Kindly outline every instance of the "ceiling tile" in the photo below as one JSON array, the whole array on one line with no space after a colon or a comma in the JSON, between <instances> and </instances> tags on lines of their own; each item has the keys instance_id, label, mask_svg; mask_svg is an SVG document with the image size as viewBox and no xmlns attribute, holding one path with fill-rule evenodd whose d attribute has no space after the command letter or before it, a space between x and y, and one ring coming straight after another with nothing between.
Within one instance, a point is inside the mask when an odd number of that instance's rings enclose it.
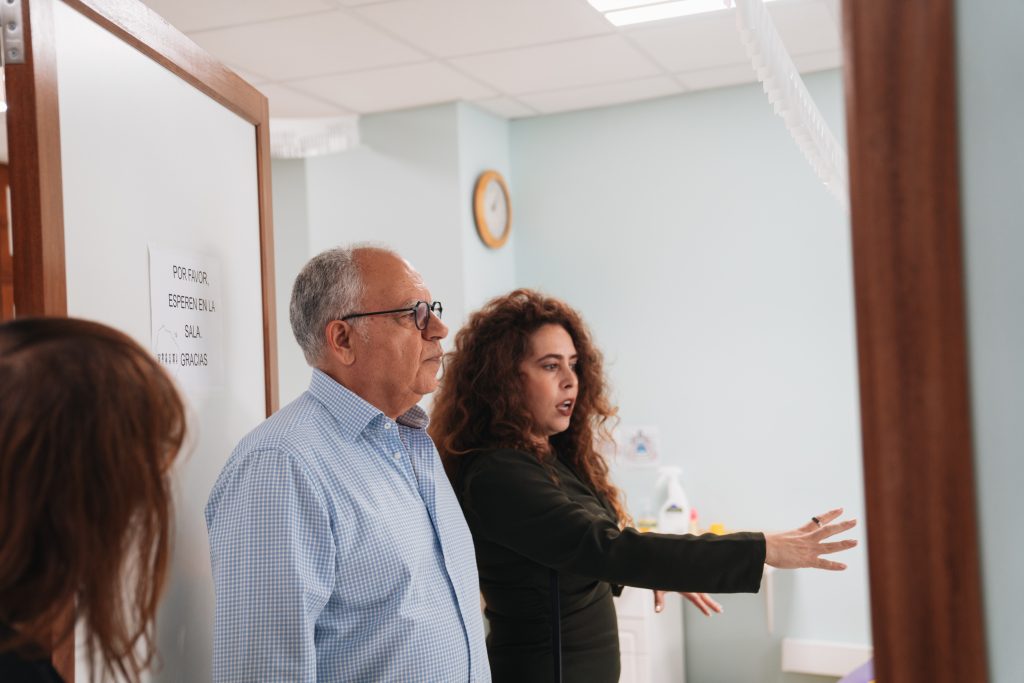
<instances>
[{"instance_id":1,"label":"ceiling tile","mask_svg":"<svg viewBox=\"0 0 1024 683\"><path fill-rule=\"evenodd\" d=\"M732 65L692 71L675 75L676 79L691 90L700 90L756 82L757 78L752 66L748 63L746 64Z\"/></svg>"},{"instance_id":2,"label":"ceiling tile","mask_svg":"<svg viewBox=\"0 0 1024 683\"><path fill-rule=\"evenodd\" d=\"M736 26L735 15L731 10L708 14L692 16L664 22L658 26L629 30L627 34L636 45L669 71L676 72L712 68L746 61L747 57Z\"/></svg>"},{"instance_id":3,"label":"ceiling tile","mask_svg":"<svg viewBox=\"0 0 1024 683\"><path fill-rule=\"evenodd\" d=\"M446 57L514 48L602 34L611 34L615 28L586 2L579 0L398 0L394 2L366 6L357 10L360 16L431 54Z\"/></svg>"},{"instance_id":4,"label":"ceiling tile","mask_svg":"<svg viewBox=\"0 0 1024 683\"><path fill-rule=\"evenodd\" d=\"M828 7L820 0L811 2L791 0L787 2L776 2L766 6L787 49L792 55L829 50L838 50L840 46L840 34L839 27Z\"/></svg>"},{"instance_id":5,"label":"ceiling tile","mask_svg":"<svg viewBox=\"0 0 1024 683\"><path fill-rule=\"evenodd\" d=\"M303 118L337 116L351 113L345 108L339 105L332 104L299 92L285 86L274 84L266 84L258 88L269 100L270 117L279 118Z\"/></svg>"},{"instance_id":6,"label":"ceiling tile","mask_svg":"<svg viewBox=\"0 0 1024 683\"><path fill-rule=\"evenodd\" d=\"M503 118L510 119L529 117L537 114L538 112L515 99L505 96L474 101L473 104L494 114Z\"/></svg>"},{"instance_id":7,"label":"ceiling tile","mask_svg":"<svg viewBox=\"0 0 1024 683\"><path fill-rule=\"evenodd\" d=\"M507 94L550 90L626 80L658 75L661 71L620 36L607 36L453 59L453 64Z\"/></svg>"},{"instance_id":8,"label":"ceiling tile","mask_svg":"<svg viewBox=\"0 0 1024 683\"><path fill-rule=\"evenodd\" d=\"M666 76L651 78L541 93L520 95L519 99L544 114L604 106L648 99L682 93L683 89L676 81Z\"/></svg>"},{"instance_id":9,"label":"ceiling tile","mask_svg":"<svg viewBox=\"0 0 1024 683\"><path fill-rule=\"evenodd\" d=\"M472 100L494 96L495 92L450 68L437 62L426 63L381 69L291 82L291 85L297 89L342 105L358 113L384 111L458 100Z\"/></svg>"},{"instance_id":10,"label":"ceiling tile","mask_svg":"<svg viewBox=\"0 0 1024 683\"><path fill-rule=\"evenodd\" d=\"M337 11L197 33L190 36L201 46L220 59L277 81L419 61L425 59L422 54L341 11Z\"/></svg>"},{"instance_id":11,"label":"ceiling tile","mask_svg":"<svg viewBox=\"0 0 1024 683\"><path fill-rule=\"evenodd\" d=\"M839 68L842 66L842 55L840 51L836 50L829 50L824 52L808 53L797 55L793 55L793 60L798 69L801 73L805 73L830 69Z\"/></svg>"},{"instance_id":12,"label":"ceiling tile","mask_svg":"<svg viewBox=\"0 0 1024 683\"><path fill-rule=\"evenodd\" d=\"M143 2L180 31L189 32L283 18L332 9L338 7L330 0L289 0L285 3L278 0L246 0L242 2L235 0L143 0Z\"/></svg>"}]
</instances>

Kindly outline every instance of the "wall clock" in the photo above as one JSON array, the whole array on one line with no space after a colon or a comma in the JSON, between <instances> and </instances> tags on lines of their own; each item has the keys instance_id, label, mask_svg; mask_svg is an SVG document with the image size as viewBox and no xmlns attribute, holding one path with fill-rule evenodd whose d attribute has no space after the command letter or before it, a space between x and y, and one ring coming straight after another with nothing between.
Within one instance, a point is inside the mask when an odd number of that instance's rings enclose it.
<instances>
[{"instance_id":1,"label":"wall clock","mask_svg":"<svg viewBox=\"0 0 1024 683\"><path fill-rule=\"evenodd\" d=\"M498 249L506 243L510 235L511 221L511 209L509 192L504 179L497 171L489 170L481 174L477 180L474 192L473 213L478 234L486 246L493 249Z\"/></svg>"}]
</instances>

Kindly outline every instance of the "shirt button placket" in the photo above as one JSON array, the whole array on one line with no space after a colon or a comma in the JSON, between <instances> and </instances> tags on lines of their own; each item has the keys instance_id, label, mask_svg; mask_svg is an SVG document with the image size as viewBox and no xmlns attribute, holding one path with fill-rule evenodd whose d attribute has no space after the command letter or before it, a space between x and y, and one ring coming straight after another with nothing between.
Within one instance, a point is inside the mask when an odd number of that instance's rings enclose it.
<instances>
[{"instance_id":1,"label":"shirt button placket","mask_svg":"<svg viewBox=\"0 0 1024 683\"><path fill-rule=\"evenodd\" d=\"M400 449L395 451L391 454L396 462L401 462L402 453ZM384 425L385 430L391 431L394 425L391 421L386 421ZM397 432L394 432L395 436L392 439L400 442L400 438L398 437Z\"/></svg>"}]
</instances>

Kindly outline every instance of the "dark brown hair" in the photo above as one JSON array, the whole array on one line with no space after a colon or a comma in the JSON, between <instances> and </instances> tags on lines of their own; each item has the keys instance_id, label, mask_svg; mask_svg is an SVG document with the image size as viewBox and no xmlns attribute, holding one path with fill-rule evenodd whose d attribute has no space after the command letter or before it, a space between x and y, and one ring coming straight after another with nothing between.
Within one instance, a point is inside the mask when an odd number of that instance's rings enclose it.
<instances>
[{"instance_id":1,"label":"dark brown hair","mask_svg":"<svg viewBox=\"0 0 1024 683\"><path fill-rule=\"evenodd\" d=\"M185 409L172 381L152 356L127 335L98 323L64 318L21 319L0 326L0 622L14 631L0 641L1 649L49 648L54 641L68 636L73 624L63 633L53 632L72 604L87 630L90 667L136 682L155 657L153 623L167 570L172 518L169 468L183 443L186 427Z\"/></svg>"},{"instance_id":2,"label":"dark brown hair","mask_svg":"<svg viewBox=\"0 0 1024 683\"><path fill-rule=\"evenodd\" d=\"M568 429L549 438L551 448L566 457L575 470L614 507L621 525L629 521L618 491L609 480L607 464L597 448L598 442L611 443L607 422L616 415L616 410L609 400L600 351L596 348L580 315L564 302L529 289L519 289L492 300L471 316L455 337L454 350L446 356L445 373L433 404L429 431L436 444L449 477L454 478L459 457L490 448L513 448L533 453L542 463L550 456L531 441L532 419L523 398L520 364L529 352L531 335L547 324L560 325L569 333L577 352L578 395Z\"/></svg>"}]
</instances>

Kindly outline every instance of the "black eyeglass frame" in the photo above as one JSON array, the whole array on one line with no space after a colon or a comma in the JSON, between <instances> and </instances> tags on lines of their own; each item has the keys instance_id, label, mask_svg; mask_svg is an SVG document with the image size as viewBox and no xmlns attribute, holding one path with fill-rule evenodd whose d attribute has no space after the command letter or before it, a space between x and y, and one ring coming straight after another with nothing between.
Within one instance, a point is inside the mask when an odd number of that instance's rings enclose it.
<instances>
[{"instance_id":1,"label":"black eyeglass frame","mask_svg":"<svg viewBox=\"0 0 1024 683\"><path fill-rule=\"evenodd\" d=\"M410 307L381 311L357 313L349 314L339 319L342 321L347 321L351 319L370 316L412 312L416 328L420 330L425 330L429 325L431 314L440 320L443 313L443 304L439 301L428 302L420 300ZM418 309L421 304L426 307L427 312L423 319L422 327L419 322L419 316L415 315Z\"/></svg>"}]
</instances>

